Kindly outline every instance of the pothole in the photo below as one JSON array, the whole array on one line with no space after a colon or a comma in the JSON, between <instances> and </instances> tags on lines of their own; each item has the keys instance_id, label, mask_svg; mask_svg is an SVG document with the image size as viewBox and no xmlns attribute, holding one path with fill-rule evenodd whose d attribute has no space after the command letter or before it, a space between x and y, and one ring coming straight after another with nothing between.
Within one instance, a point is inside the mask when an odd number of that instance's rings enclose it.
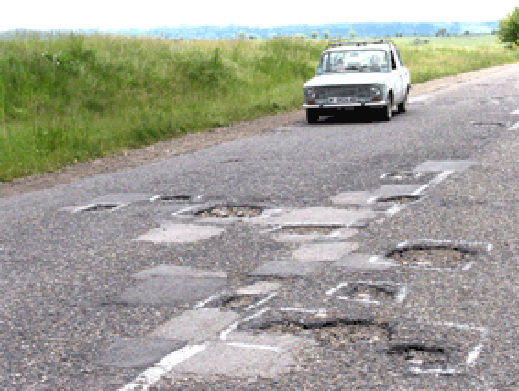
<instances>
[{"instance_id":1,"label":"pothole","mask_svg":"<svg viewBox=\"0 0 519 391\"><path fill-rule=\"evenodd\" d=\"M472 121L471 124L475 126L493 126L506 127L506 123L505 122L501 122L483 121Z\"/></svg>"},{"instance_id":2,"label":"pothole","mask_svg":"<svg viewBox=\"0 0 519 391\"><path fill-rule=\"evenodd\" d=\"M221 164L234 163L242 162L243 160L244 159L236 158L231 158L223 161L221 161Z\"/></svg>"},{"instance_id":3,"label":"pothole","mask_svg":"<svg viewBox=\"0 0 519 391\"><path fill-rule=\"evenodd\" d=\"M304 336L313 338L322 345L336 349L341 349L353 344L387 342L391 340L391 330L388 324L379 324L369 320L363 320L338 319L336 320L311 321L291 320L275 321L261 325L257 328L263 331L278 334L290 334Z\"/></svg>"},{"instance_id":4,"label":"pothole","mask_svg":"<svg viewBox=\"0 0 519 391\"><path fill-rule=\"evenodd\" d=\"M420 344L402 344L400 345L396 345L390 348L387 353L389 355L400 364L425 371L430 370L447 370L449 366L449 356L445 348Z\"/></svg>"},{"instance_id":5,"label":"pothole","mask_svg":"<svg viewBox=\"0 0 519 391\"><path fill-rule=\"evenodd\" d=\"M151 198L150 201L190 201L193 197L189 195L158 195Z\"/></svg>"},{"instance_id":6,"label":"pothole","mask_svg":"<svg viewBox=\"0 0 519 391\"><path fill-rule=\"evenodd\" d=\"M92 204L77 208L74 211L74 213L81 212L97 212L102 211L113 210L123 206L123 204L113 203L94 203L96 204Z\"/></svg>"},{"instance_id":7,"label":"pothole","mask_svg":"<svg viewBox=\"0 0 519 391\"><path fill-rule=\"evenodd\" d=\"M419 172L407 171L403 171L401 172L395 172L383 173L380 177L381 180L385 179L390 180L401 181L406 180L415 179L419 178L423 176L423 173Z\"/></svg>"},{"instance_id":8,"label":"pothole","mask_svg":"<svg viewBox=\"0 0 519 391\"><path fill-rule=\"evenodd\" d=\"M379 304L383 302L393 301L402 302L407 292L407 289L405 285L395 284L387 282L358 281L356 282L350 282L342 283L326 292L326 296L333 296L339 299L344 300L362 301L368 303Z\"/></svg>"},{"instance_id":9,"label":"pothole","mask_svg":"<svg viewBox=\"0 0 519 391\"><path fill-rule=\"evenodd\" d=\"M391 258L407 266L431 267L450 268L459 268L461 267L465 269L468 263L475 254L475 251L460 247L443 244L436 245L412 245L407 247L394 249L386 254L386 257Z\"/></svg>"},{"instance_id":10,"label":"pothole","mask_svg":"<svg viewBox=\"0 0 519 391\"><path fill-rule=\"evenodd\" d=\"M377 202L380 203L390 203L405 204L418 201L424 196L416 195L396 195L398 196L381 197L377 198Z\"/></svg>"},{"instance_id":11,"label":"pothole","mask_svg":"<svg viewBox=\"0 0 519 391\"><path fill-rule=\"evenodd\" d=\"M240 217L255 217L260 215L263 211L263 207L253 206L241 205L233 206L222 205L212 206L212 207L200 210L194 213L196 215L202 217L215 217L219 218Z\"/></svg>"},{"instance_id":12,"label":"pothole","mask_svg":"<svg viewBox=\"0 0 519 391\"><path fill-rule=\"evenodd\" d=\"M269 297L269 295L265 294L246 294L242 295L234 294L228 294L220 296L211 302L205 305L205 307L214 308L222 308L230 310L245 310L253 308Z\"/></svg>"}]
</instances>

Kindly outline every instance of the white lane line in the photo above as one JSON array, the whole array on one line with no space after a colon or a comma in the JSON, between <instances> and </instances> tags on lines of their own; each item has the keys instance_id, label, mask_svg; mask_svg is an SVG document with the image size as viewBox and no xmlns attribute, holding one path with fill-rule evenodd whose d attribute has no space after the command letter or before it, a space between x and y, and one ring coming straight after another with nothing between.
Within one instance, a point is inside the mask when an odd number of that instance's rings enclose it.
<instances>
[{"instance_id":1,"label":"white lane line","mask_svg":"<svg viewBox=\"0 0 519 391\"><path fill-rule=\"evenodd\" d=\"M514 125L507 129L510 130L514 130L519 128L519 122L516 122Z\"/></svg>"},{"instance_id":2,"label":"white lane line","mask_svg":"<svg viewBox=\"0 0 519 391\"><path fill-rule=\"evenodd\" d=\"M140 390L147 390L157 382L158 382L163 375L172 370L173 367L184 361L198 353L203 351L207 348L205 343L200 345L189 345L179 350L173 352L164 357L160 362L142 372L132 383L131 382L118 390L121 391L133 390L137 388Z\"/></svg>"},{"instance_id":3,"label":"white lane line","mask_svg":"<svg viewBox=\"0 0 519 391\"><path fill-rule=\"evenodd\" d=\"M400 288L398 295L396 297L396 302L398 303L402 303L404 300L407 294L407 292L408 290L406 285L402 285Z\"/></svg>"},{"instance_id":4,"label":"white lane line","mask_svg":"<svg viewBox=\"0 0 519 391\"><path fill-rule=\"evenodd\" d=\"M430 186L430 184L426 184L422 186L413 192L412 195L421 195L419 194ZM432 184L432 181L431 182Z\"/></svg>"},{"instance_id":5,"label":"white lane line","mask_svg":"<svg viewBox=\"0 0 519 391\"><path fill-rule=\"evenodd\" d=\"M455 374L460 372L453 368L447 369L422 369L418 367L413 367L409 368L409 370L414 373L421 374L451 374L449 375Z\"/></svg>"},{"instance_id":6,"label":"white lane line","mask_svg":"<svg viewBox=\"0 0 519 391\"><path fill-rule=\"evenodd\" d=\"M262 350L268 350L277 352L281 352L282 350L280 347L265 345L248 344L236 342L226 342L226 345L234 346L244 348Z\"/></svg>"},{"instance_id":7,"label":"white lane line","mask_svg":"<svg viewBox=\"0 0 519 391\"><path fill-rule=\"evenodd\" d=\"M355 298L342 296L338 296L335 298L348 301L352 301L359 302L367 304L373 304L380 305L380 302L376 300L365 299L359 298Z\"/></svg>"},{"instance_id":8,"label":"white lane line","mask_svg":"<svg viewBox=\"0 0 519 391\"><path fill-rule=\"evenodd\" d=\"M367 204L372 204L377 200L378 196L374 196L370 197L367 201Z\"/></svg>"},{"instance_id":9,"label":"white lane line","mask_svg":"<svg viewBox=\"0 0 519 391\"><path fill-rule=\"evenodd\" d=\"M216 294L211 296L201 301L194 306L194 309L199 309L205 307L205 305L214 300L218 298L221 295L218 293Z\"/></svg>"},{"instance_id":10,"label":"white lane line","mask_svg":"<svg viewBox=\"0 0 519 391\"><path fill-rule=\"evenodd\" d=\"M389 217L391 217L397 213L404 209L405 205L401 205L395 204L397 205L393 205L392 207L385 211L385 214Z\"/></svg>"},{"instance_id":11,"label":"white lane line","mask_svg":"<svg viewBox=\"0 0 519 391\"><path fill-rule=\"evenodd\" d=\"M519 115L519 109L516 110L510 113L513 115Z\"/></svg>"},{"instance_id":12,"label":"white lane line","mask_svg":"<svg viewBox=\"0 0 519 391\"><path fill-rule=\"evenodd\" d=\"M247 309L244 310L248 310L256 308L262 305L276 296L277 296L277 292L273 292L268 296L257 303L251 305L245 308Z\"/></svg>"},{"instance_id":13,"label":"white lane line","mask_svg":"<svg viewBox=\"0 0 519 391\"><path fill-rule=\"evenodd\" d=\"M476 346L473 350L469 352L466 362L467 365L471 366L475 364L483 347L483 345L481 342L480 344Z\"/></svg>"},{"instance_id":14,"label":"white lane line","mask_svg":"<svg viewBox=\"0 0 519 391\"><path fill-rule=\"evenodd\" d=\"M341 283L335 287L330 289L324 293L328 296L330 296L334 294L340 289L344 287L348 286L349 283L346 282L342 283Z\"/></svg>"},{"instance_id":15,"label":"white lane line","mask_svg":"<svg viewBox=\"0 0 519 391\"><path fill-rule=\"evenodd\" d=\"M278 309L281 311L297 312L308 313L326 313L326 309L322 308L318 309L310 309L294 307L286 307Z\"/></svg>"},{"instance_id":16,"label":"white lane line","mask_svg":"<svg viewBox=\"0 0 519 391\"><path fill-rule=\"evenodd\" d=\"M243 322L245 322L260 316L265 312L269 310L271 308L267 307L266 307L256 313L245 318L239 320L230 325L227 329L221 332L220 336L220 340L224 341L231 332L237 329L238 325Z\"/></svg>"},{"instance_id":17,"label":"white lane line","mask_svg":"<svg viewBox=\"0 0 519 391\"><path fill-rule=\"evenodd\" d=\"M436 185L440 183L450 175L454 173L454 171L444 171L440 173L437 176L429 182L429 185Z\"/></svg>"}]
</instances>

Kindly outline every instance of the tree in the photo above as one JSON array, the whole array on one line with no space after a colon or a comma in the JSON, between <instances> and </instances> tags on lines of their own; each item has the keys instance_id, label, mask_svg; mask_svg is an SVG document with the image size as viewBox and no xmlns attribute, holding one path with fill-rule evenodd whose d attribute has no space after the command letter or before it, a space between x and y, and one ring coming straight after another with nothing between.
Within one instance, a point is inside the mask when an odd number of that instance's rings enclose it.
<instances>
[{"instance_id":1,"label":"tree","mask_svg":"<svg viewBox=\"0 0 519 391\"><path fill-rule=\"evenodd\" d=\"M247 37L247 36L246 32L242 30L242 32L241 30L238 34L238 39L246 39Z\"/></svg>"},{"instance_id":2,"label":"tree","mask_svg":"<svg viewBox=\"0 0 519 391\"><path fill-rule=\"evenodd\" d=\"M323 34L324 38L324 39L328 39L330 38L330 34L329 30L325 30Z\"/></svg>"},{"instance_id":3,"label":"tree","mask_svg":"<svg viewBox=\"0 0 519 391\"><path fill-rule=\"evenodd\" d=\"M312 39L315 39L319 38L319 32L317 31L313 31L311 37L312 35Z\"/></svg>"},{"instance_id":4,"label":"tree","mask_svg":"<svg viewBox=\"0 0 519 391\"><path fill-rule=\"evenodd\" d=\"M440 29L439 29L436 36L444 37L446 33L447 29L446 28L442 28Z\"/></svg>"},{"instance_id":5,"label":"tree","mask_svg":"<svg viewBox=\"0 0 519 391\"><path fill-rule=\"evenodd\" d=\"M464 33L464 35L469 35L470 34L469 30L466 30Z\"/></svg>"},{"instance_id":6,"label":"tree","mask_svg":"<svg viewBox=\"0 0 519 391\"><path fill-rule=\"evenodd\" d=\"M354 39L356 35L355 31L353 29L349 31L349 35L351 39Z\"/></svg>"},{"instance_id":7,"label":"tree","mask_svg":"<svg viewBox=\"0 0 519 391\"><path fill-rule=\"evenodd\" d=\"M511 14L507 14L506 18L500 20L497 33L499 38L502 43L507 43L511 46L514 45L519 46L519 7L515 7L515 10Z\"/></svg>"}]
</instances>

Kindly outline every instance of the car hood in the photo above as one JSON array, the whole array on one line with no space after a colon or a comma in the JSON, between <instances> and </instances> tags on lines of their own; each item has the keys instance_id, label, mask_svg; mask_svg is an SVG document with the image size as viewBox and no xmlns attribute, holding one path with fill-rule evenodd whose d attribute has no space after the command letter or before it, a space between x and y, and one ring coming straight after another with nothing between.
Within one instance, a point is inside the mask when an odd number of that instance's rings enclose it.
<instances>
[{"instance_id":1,"label":"car hood","mask_svg":"<svg viewBox=\"0 0 519 391\"><path fill-rule=\"evenodd\" d=\"M309 87L333 85L339 85L344 84L348 85L357 84L382 84L391 77L391 73L383 73L379 72L375 73L366 73L350 72L352 73L332 74L328 74L317 76L311 79L304 84L304 87Z\"/></svg>"}]
</instances>

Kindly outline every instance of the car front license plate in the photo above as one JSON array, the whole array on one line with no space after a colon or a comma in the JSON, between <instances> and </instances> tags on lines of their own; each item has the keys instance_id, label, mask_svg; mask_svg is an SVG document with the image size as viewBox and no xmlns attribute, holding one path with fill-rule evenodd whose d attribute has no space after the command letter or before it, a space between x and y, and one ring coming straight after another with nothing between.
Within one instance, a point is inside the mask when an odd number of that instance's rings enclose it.
<instances>
[{"instance_id":1,"label":"car front license plate","mask_svg":"<svg viewBox=\"0 0 519 391\"><path fill-rule=\"evenodd\" d=\"M330 97L329 99L329 103L334 104L341 104L350 103L354 101L355 100L351 97Z\"/></svg>"}]
</instances>

